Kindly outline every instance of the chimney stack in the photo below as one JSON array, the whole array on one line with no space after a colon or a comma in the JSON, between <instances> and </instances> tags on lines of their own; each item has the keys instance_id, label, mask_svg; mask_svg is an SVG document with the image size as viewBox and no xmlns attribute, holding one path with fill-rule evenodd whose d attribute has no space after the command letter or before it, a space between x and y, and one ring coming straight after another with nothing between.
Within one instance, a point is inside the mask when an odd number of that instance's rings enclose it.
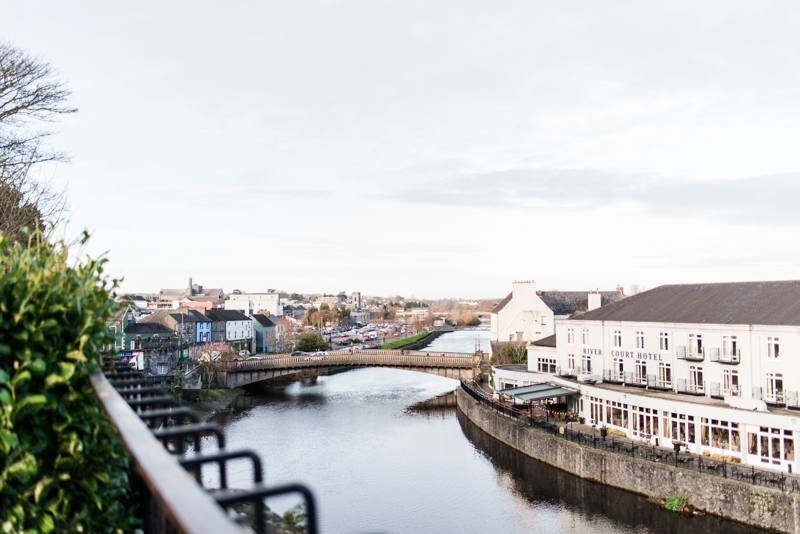
<instances>
[{"instance_id":1,"label":"chimney stack","mask_svg":"<svg viewBox=\"0 0 800 534\"><path fill-rule=\"evenodd\" d=\"M587 311L591 311L601 307L601 295L598 290L597 292L590 291L588 295Z\"/></svg>"},{"instance_id":2,"label":"chimney stack","mask_svg":"<svg viewBox=\"0 0 800 534\"><path fill-rule=\"evenodd\" d=\"M188 295L189 297L193 296L193 292L192 288L193 284L192 283L192 279L190 276L188 284Z\"/></svg>"}]
</instances>

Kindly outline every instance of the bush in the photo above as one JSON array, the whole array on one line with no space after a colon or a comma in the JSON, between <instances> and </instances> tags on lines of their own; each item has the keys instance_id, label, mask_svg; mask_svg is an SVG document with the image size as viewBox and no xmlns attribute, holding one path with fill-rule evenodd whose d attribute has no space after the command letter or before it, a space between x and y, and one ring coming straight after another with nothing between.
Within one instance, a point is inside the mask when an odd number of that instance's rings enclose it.
<instances>
[{"instance_id":1,"label":"bush","mask_svg":"<svg viewBox=\"0 0 800 534\"><path fill-rule=\"evenodd\" d=\"M305 332L298 337L297 350L309 352L328 350L330 347L321 334L313 332Z\"/></svg>"},{"instance_id":2,"label":"bush","mask_svg":"<svg viewBox=\"0 0 800 534\"><path fill-rule=\"evenodd\" d=\"M89 372L98 369L97 356L103 344L111 341L105 322L116 306L108 294L117 284L102 277L104 260L87 260L68 266L68 246L55 247L34 237L30 246L10 245L7 236L0 239L0 406L4 407L0 413L0 523L4 532L122 532L130 530L134 522L131 511L125 505L131 495L128 477L130 462L126 452L94 393L89 382Z\"/></svg>"},{"instance_id":3,"label":"bush","mask_svg":"<svg viewBox=\"0 0 800 534\"><path fill-rule=\"evenodd\" d=\"M494 352L490 360L490 365L515 364L522 364L527 363L527 347L523 344L516 344L510 343L502 346L498 351Z\"/></svg>"}]
</instances>

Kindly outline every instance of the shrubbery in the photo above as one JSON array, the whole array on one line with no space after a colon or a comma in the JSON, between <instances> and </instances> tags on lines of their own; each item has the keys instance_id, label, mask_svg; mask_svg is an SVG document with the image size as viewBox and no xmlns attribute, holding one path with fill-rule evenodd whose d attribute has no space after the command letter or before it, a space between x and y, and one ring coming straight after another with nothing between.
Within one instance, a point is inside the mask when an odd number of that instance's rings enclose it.
<instances>
[{"instance_id":1,"label":"shrubbery","mask_svg":"<svg viewBox=\"0 0 800 534\"><path fill-rule=\"evenodd\" d=\"M68 247L35 242L29 247L10 245L7 238L0 240L0 409L0 532L124 532L132 529L132 512L125 507L130 495L128 476L130 461L125 450L90 386L89 373L98 368L97 356L103 344L110 341L105 320L116 308L108 293L117 285L102 276L104 260L68 261Z\"/></svg>"},{"instance_id":2,"label":"shrubbery","mask_svg":"<svg viewBox=\"0 0 800 534\"><path fill-rule=\"evenodd\" d=\"M329 344L325 341L321 334L313 332L305 332L298 337L297 350L308 352L322 351L327 350L330 348Z\"/></svg>"}]
</instances>

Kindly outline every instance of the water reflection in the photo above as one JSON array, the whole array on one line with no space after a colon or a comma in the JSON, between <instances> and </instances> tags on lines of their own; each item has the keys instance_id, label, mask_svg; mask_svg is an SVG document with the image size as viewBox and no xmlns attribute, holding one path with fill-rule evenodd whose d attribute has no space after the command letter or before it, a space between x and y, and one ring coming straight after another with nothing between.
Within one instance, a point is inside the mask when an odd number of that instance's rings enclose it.
<instances>
[{"instance_id":1,"label":"water reflection","mask_svg":"<svg viewBox=\"0 0 800 534\"><path fill-rule=\"evenodd\" d=\"M669 533L677 532L711 534L762 534L766 531L712 516L687 516L663 511L644 497L625 491L582 479L526 456L507 446L483 432L459 411L458 420L464 434L473 446L489 459L497 471L498 477L513 493L522 497L533 506L550 505L556 510L561 524L566 532L574 532L579 523L601 517L634 529L638 532Z\"/></svg>"},{"instance_id":2,"label":"water reflection","mask_svg":"<svg viewBox=\"0 0 800 534\"><path fill-rule=\"evenodd\" d=\"M403 533L500 532L504 534L594 532L617 534L624 532L692 532L737 534L757 531L709 517L686 519L670 516L640 497L587 482L532 460L491 439L457 414L452 391L457 387L457 381L427 374L382 368L357 370L274 387L263 395L237 397L233 414L221 414L213 419L225 427L229 447L253 449L263 457L268 484L298 481L308 484L318 497L322 531L330 533L384 532ZM233 487L246 487L250 480L249 465L242 463L227 470ZM295 500L272 500L268 503L279 512L295 505Z\"/></svg>"}]
</instances>

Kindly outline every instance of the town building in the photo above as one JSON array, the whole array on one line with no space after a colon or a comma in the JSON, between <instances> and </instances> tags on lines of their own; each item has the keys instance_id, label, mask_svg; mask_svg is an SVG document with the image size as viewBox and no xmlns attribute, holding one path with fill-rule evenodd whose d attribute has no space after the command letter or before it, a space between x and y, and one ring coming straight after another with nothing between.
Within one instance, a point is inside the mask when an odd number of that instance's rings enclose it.
<instances>
[{"instance_id":1,"label":"town building","mask_svg":"<svg viewBox=\"0 0 800 534\"><path fill-rule=\"evenodd\" d=\"M124 330L124 343L122 350L139 350L141 343L151 338L169 339L173 336L173 330L161 323L140 323L129 323Z\"/></svg>"},{"instance_id":2,"label":"town building","mask_svg":"<svg viewBox=\"0 0 800 534\"><path fill-rule=\"evenodd\" d=\"M183 357L188 357L189 353L188 347L198 343L207 343L212 341L212 321L199 311L183 307L176 310L158 310L147 316L141 318L138 323L160 323L171 329L180 346L185 348Z\"/></svg>"},{"instance_id":3,"label":"town building","mask_svg":"<svg viewBox=\"0 0 800 534\"><path fill-rule=\"evenodd\" d=\"M249 317L238 311L234 310L207 310L205 316L212 321L212 340L215 342L225 342L235 350L238 351L245 349L255 351L252 341L253 339L253 325L252 321Z\"/></svg>"},{"instance_id":4,"label":"town building","mask_svg":"<svg viewBox=\"0 0 800 534\"><path fill-rule=\"evenodd\" d=\"M494 366L494 388L499 389L546 382L573 391L563 400L591 424L620 430L630 437L671 445L673 440L683 443L693 453L725 456L734 461L785 471L796 470L795 440L800 438L800 401L800 372L796 361L800 348L800 281L665 285L555 323L555 334L529 345L527 370L512 366Z\"/></svg>"},{"instance_id":5,"label":"town building","mask_svg":"<svg viewBox=\"0 0 800 534\"><path fill-rule=\"evenodd\" d=\"M535 281L524 281L512 283L512 292L498 304L491 312L490 354L504 344L511 343L527 344L554 334L555 319L564 319L578 313L592 310L624 298L624 294L619 287L616 291L591 292L567 291L537 291Z\"/></svg>"},{"instance_id":6,"label":"town building","mask_svg":"<svg viewBox=\"0 0 800 534\"><path fill-rule=\"evenodd\" d=\"M205 288L201 285L193 284L192 278L189 278L187 287L182 289L161 289L158 300L163 301L183 300L184 299L188 300L207 301L211 300L219 302L225 299L225 294L222 288Z\"/></svg>"},{"instance_id":7,"label":"town building","mask_svg":"<svg viewBox=\"0 0 800 534\"><path fill-rule=\"evenodd\" d=\"M230 295L225 302L225 310L237 310L248 316L259 313L266 313L278 316L283 316L282 306L279 293L275 292L269 292L265 293L254 293Z\"/></svg>"},{"instance_id":8,"label":"town building","mask_svg":"<svg viewBox=\"0 0 800 534\"><path fill-rule=\"evenodd\" d=\"M121 350L125 350L125 339L124 332L127 325L136 323L135 308L132 304L126 302L122 306L107 319L106 322L109 334L113 340L111 343L104 345L104 350L109 351L114 349Z\"/></svg>"}]
</instances>

